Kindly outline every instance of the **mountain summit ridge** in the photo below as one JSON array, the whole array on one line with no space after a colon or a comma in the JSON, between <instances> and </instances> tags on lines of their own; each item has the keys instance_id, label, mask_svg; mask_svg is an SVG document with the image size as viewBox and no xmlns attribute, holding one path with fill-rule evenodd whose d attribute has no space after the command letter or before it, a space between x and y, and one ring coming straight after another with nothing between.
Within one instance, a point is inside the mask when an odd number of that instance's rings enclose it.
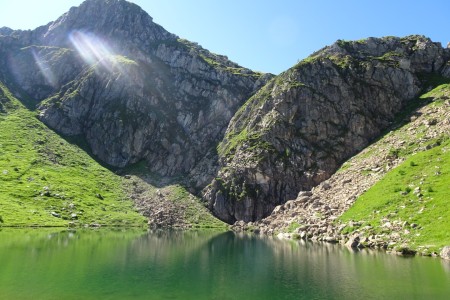
<instances>
[{"instance_id":1,"label":"mountain summit ridge","mask_svg":"<svg viewBox=\"0 0 450 300\"><path fill-rule=\"evenodd\" d=\"M127 43L121 43L125 40L134 44L140 44L141 47L149 48L151 43L160 40L177 40L177 36L168 32L161 26L155 23L150 15L135 4L124 0L86 0L77 7L71 7L69 11L60 16L57 20L50 22L44 26L40 26L32 30L11 30L5 27L2 31L6 34L22 40L24 44L33 45L41 45L63 47L70 47L70 33L73 31L79 31L96 35L101 38L109 40L114 49L118 51L127 47Z\"/></svg>"},{"instance_id":2,"label":"mountain summit ridge","mask_svg":"<svg viewBox=\"0 0 450 300\"><path fill-rule=\"evenodd\" d=\"M70 10L48 26L48 30L41 37L40 42L44 44L52 44L56 46L61 46L65 45L65 39L64 35L67 31L67 29L91 32L104 38L118 40L125 39L134 43L140 43L147 47L153 42L160 40L174 40L178 37L168 32L158 24L154 23L152 17L143 10L136 4L123 0L87 0L78 7L72 7ZM118 48L125 45L117 45Z\"/></svg>"}]
</instances>

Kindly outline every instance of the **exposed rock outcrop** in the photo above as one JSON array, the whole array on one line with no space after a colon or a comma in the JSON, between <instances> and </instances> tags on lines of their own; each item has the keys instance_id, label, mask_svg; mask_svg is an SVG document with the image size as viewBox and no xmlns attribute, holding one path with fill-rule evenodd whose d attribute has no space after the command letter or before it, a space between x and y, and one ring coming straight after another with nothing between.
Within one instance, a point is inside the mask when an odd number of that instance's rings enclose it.
<instances>
[{"instance_id":1,"label":"exposed rock outcrop","mask_svg":"<svg viewBox=\"0 0 450 300\"><path fill-rule=\"evenodd\" d=\"M444 73L449 54L441 45L421 36L411 36L403 38L390 37L379 39L375 38L354 42L340 41L315 53L289 70L274 78L244 105L231 120L224 140L219 147L221 169L216 178L203 192L213 212L221 219L231 223L237 220L252 221L259 220L270 214L274 207L296 197L299 191L310 189L331 176L343 161L364 148L388 126L399 112L427 86L427 80L434 74Z\"/></svg>"},{"instance_id":2,"label":"exposed rock outcrop","mask_svg":"<svg viewBox=\"0 0 450 300\"><path fill-rule=\"evenodd\" d=\"M5 35L5 36L9 35L14 31L10 28L6 27L1 27L0 30L0 35Z\"/></svg>"},{"instance_id":3,"label":"exposed rock outcrop","mask_svg":"<svg viewBox=\"0 0 450 300\"><path fill-rule=\"evenodd\" d=\"M398 166L404 161L404 157L398 157L395 153L400 152L413 154L428 150L439 145L439 140L448 138L450 130L450 88L439 92L440 96L425 100L441 103L437 105L427 105L418 109L407 115L401 122L408 122L403 126L394 125L391 132L350 159L334 174L328 179L309 191L301 191L295 198L275 207L272 213L261 221L246 223L241 221L234 224L235 230L251 230L264 234L280 234L284 237L318 241L337 242L356 247L363 247L384 248L394 244L408 244L411 237L411 233L420 234L420 227L427 224L417 224L408 220L400 220L395 213L387 217L380 216L382 233L373 233L377 228L367 222L351 221L345 223L337 222L338 218L354 204L358 197L368 190L388 173ZM420 198L420 187L411 188L415 197ZM424 247L417 247L421 254L429 254ZM433 126L434 120L440 120ZM413 211L409 217L415 217Z\"/></svg>"},{"instance_id":4,"label":"exposed rock outcrop","mask_svg":"<svg viewBox=\"0 0 450 300\"><path fill-rule=\"evenodd\" d=\"M33 98L37 103L55 93L59 88L73 80L75 75L79 73L87 66L79 56L77 52L73 50L65 48L45 46L35 46L33 45L19 48L14 45L8 54L8 67L14 80L20 88Z\"/></svg>"},{"instance_id":5,"label":"exposed rock outcrop","mask_svg":"<svg viewBox=\"0 0 450 300\"><path fill-rule=\"evenodd\" d=\"M443 259L450 260L450 246L446 246L441 250L440 255Z\"/></svg>"},{"instance_id":6,"label":"exposed rock outcrop","mask_svg":"<svg viewBox=\"0 0 450 300\"><path fill-rule=\"evenodd\" d=\"M37 102L42 101L39 106L41 120L60 133L70 136L78 135L84 138L95 156L113 167L123 167L145 159L152 170L162 176L177 176L190 173L191 187L202 188L213 178L217 158L215 148L223 136L230 119L243 103L271 78L270 74L255 73L230 61L224 56L213 54L194 43L181 39L154 23L151 17L136 5L122 0L87 0L78 7L74 7L54 22L31 31L11 31L3 28L3 42L8 44L5 63L13 81Z\"/></svg>"}]
</instances>

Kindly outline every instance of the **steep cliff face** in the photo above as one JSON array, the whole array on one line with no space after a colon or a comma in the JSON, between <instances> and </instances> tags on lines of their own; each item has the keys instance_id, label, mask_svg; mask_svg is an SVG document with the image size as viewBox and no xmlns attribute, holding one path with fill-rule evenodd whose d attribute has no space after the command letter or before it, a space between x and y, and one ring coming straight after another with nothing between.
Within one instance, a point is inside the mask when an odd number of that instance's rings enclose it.
<instances>
[{"instance_id":1,"label":"steep cliff face","mask_svg":"<svg viewBox=\"0 0 450 300\"><path fill-rule=\"evenodd\" d=\"M14 44L9 51L7 64L12 78L17 84L24 91L34 99L36 103L50 96L62 86L73 80L75 75L82 71L86 66L84 63L80 63L81 59L76 52L70 49L51 46L38 46L34 45L22 47L18 47Z\"/></svg>"},{"instance_id":2,"label":"steep cliff face","mask_svg":"<svg viewBox=\"0 0 450 300\"><path fill-rule=\"evenodd\" d=\"M8 46L6 65L12 80L39 103L40 119L50 127L63 134L82 136L99 159L114 167L123 167L144 159L153 171L163 176L170 176L192 173L192 186L202 188L210 179L215 170L212 166L205 170L205 166L216 160L215 148L223 136L230 119L241 105L272 76L253 72L230 61L224 56L213 54L194 43L178 38L153 22L151 17L136 5L122 0L88 0L78 7L74 7L56 21L32 31L15 31L1 30L5 36L1 38Z\"/></svg>"},{"instance_id":3,"label":"steep cliff face","mask_svg":"<svg viewBox=\"0 0 450 300\"><path fill-rule=\"evenodd\" d=\"M355 42L340 41L315 53L289 70L274 78L245 104L231 120L224 139L218 147L221 168L216 178L204 191L204 196L214 213L221 219L231 223L237 220L252 221L265 217L279 204L295 198L300 190L308 190L329 177L345 159L361 150L382 132L409 101L415 98L426 85L431 75L446 74L449 51L421 36L410 36L405 38L388 37L381 39L372 38Z\"/></svg>"}]
</instances>

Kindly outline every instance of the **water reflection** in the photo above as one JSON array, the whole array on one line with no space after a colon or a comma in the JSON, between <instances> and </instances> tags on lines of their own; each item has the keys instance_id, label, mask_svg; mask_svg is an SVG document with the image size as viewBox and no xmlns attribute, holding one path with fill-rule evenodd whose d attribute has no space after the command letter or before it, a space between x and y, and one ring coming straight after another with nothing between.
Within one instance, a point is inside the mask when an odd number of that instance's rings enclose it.
<instances>
[{"instance_id":1,"label":"water reflection","mask_svg":"<svg viewBox=\"0 0 450 300\"><path fill-rule=\"evenodd\" d=\"M329 244L313 244L258 237L252 235L201 231L156 231L150 232L139 230L113 231L109 230L85 231L65 231L40 230L0 230L0 299L210 299L346 299L363 298L374 299L387 298L445 299L450 293L450 276L447 264L437 259L425 258L403 258L374 251L353 252L347 248Z\"/></svg>"}]
</instances>

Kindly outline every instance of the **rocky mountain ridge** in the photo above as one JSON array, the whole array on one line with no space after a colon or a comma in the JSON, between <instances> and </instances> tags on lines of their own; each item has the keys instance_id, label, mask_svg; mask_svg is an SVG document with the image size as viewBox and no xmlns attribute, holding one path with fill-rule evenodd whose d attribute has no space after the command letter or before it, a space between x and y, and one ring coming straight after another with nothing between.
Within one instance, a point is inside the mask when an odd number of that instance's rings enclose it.
<instances>
[{"instance_id":1,"label":"rocky mountain ridge","mask_svg":"<svg viewBox=\"0 0 450 300\"><path fill-rule=\"evenodd\" d=\"M195 44L177 37L153 22L151 17L136 5L122 0L88 0L78 7L73 8L54 22L31 31L2 31L9 34L0 39L7 59L2 62L8 71L5 77L23 89L20 93L29 95L39 107L41 120L50 127L67 136L79 136L85 139L96 157L114 167L123 167L145 159L152 170L162 176L177 176L191 173L193 188L201 187L212 178L215 168L204 168L214 156L216 144L221 140L229 121L240 105L270 78L270 74L255 73L228 60L225 56L215 55Z\"/></svg>"},{"instance_id":2,"label":"rocky mountain ridge","mask_svg":"<svg viewBox=\"0 0 450 300\"><path fill-rule=\"evenodd\" d=\"M216 178L204 191L204 195L215 214L230 223L240 220L247 222L261 219L269 215L274 207L296 197L299 191L307 191L330 177L344 161L367 146L387 128L402 109L428 87L428 80L434 76L445 76L449 68L448 62L450 51L422 36L410 36L403 38L374 38L353 42L340 41L315 53L292 68L273 79L247 102L236 114L231 121L224 139L219 146L221 169Z\"/></svg>"},{"instance_id":3,"label":"rocky mountain ridge","mask_svg":"<svg viewBox=\"0 0 450 300\"><path fill-rule=\"evenodd\" d=\"M276 207L275 215L301 193L309 194L312 189L331 177L344 161L371 144L417 96L433 85L435 78L450 77L450 50L422 36L371 38L352 42L339 40L333 45L325 47L278 76L254 72L228 60L226 56L214 54L195 43L180 38L154 23L151 17L136 5L123 0L87 0L55 21L34 30L23 31L0 28L0 80L22 101L39 112L39 119L56 132L86 142L93 156L114 169L125 170L140 162L146 165L146 173L131 179L131 196L141 211L157 225L168 226L179 223L171 216L178 209L170 197L175 197L165 187L175 182L201 198L215 216L228 223L266 221ZM148 183L162 188L144 191ZM311 210L305 209L301 214L310 214Z\"/></svg>"}]
</instances>

